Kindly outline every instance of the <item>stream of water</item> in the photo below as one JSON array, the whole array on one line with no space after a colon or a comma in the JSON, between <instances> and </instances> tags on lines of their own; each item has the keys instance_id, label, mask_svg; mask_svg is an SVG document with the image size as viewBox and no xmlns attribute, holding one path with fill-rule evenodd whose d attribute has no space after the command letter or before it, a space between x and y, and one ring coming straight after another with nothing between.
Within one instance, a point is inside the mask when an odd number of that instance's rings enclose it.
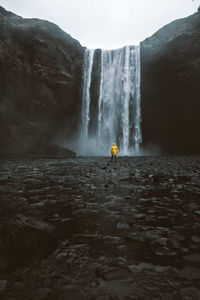
<instances>
[{"instance_id":1,"label":"stream of water","mask_svg":"<svg viewBox=\"0 0 200 300\"><path fill-rule=\"evenodd\" d=\"M108 155L112 144L116 143L119 149L119 154L124 155L140 155L140 146L142 141L141 124L140 93L140 79L141 75L140 60L140 46L127 46L116 50L101 50L101 55L99 63L99 86L97 87L98 99L97 108L95 112L90 110L93 101L95 101L92 97L91 92L92 76L95 71L94 66L98 65L94 63L95 55L95 50L86 49L84 59L83 82L82 107L81 150L83 155L91 154L102 155ZM90 134L89 126L90 122L96 124L95 129Z\"/></svg>"}]
</instances>

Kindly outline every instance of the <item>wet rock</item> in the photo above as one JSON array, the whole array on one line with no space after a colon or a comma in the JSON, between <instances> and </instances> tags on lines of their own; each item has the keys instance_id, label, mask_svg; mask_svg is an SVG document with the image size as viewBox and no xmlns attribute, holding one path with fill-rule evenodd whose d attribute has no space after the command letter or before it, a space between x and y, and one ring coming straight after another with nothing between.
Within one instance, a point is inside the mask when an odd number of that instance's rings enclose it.
<instances>
[{"instance_id":1,"label":"wet rock","mask_svg":"<svg viewBox=\"0 0 200 300\"><path fill-rule=\"evenodd\" d=\"M174 169L177 173L190 172L191 165L199 165L199 158L167 158L170 163L169 168L164 157L154 158L129 158L130 168L137 164L140 174L140 181L121 181L121 178L128 176L129 170L122 166L115 170L116 180L118 184L117 188L104 189L104 184L110 181L110 173L103 171L100 164L94 164L99 158L92 159L80 158L72 161L44 160L21 162L0 162L1 171L9 170L13 180L5 184L5 189L1 189L0 222L0 247L7 245L13 249L0 253L0 269L4 262L10 261L8 266L5 262L2 279L6 278L9 282L3 292L7 295L15 295L16 299L25 299L29 300L25 293L29 288L29 294L34 295L37 288L47 288L52 289L52 293L48 296L43 293L45 300L81 298L94 299L98 296L110 299L159 299L168 300L181 298L178 291L186 287L187 278L177 276L181 272L174 268L186 265L199 269L198 257L185 259L187 253L191 255L198 254L199 243L192 241L190 237L198 237L200 226L197 215L184 207L187 218L183 218L183 204L188 204L191 196L194 203L198 203L199 195L195 190L199 185L199 178L194 177L191 182L187 184L191 189L177 192L180 197L173 199L171 192L172 186L168 188L162 184L155 188L154 184L146 185L143 181L149 162L151 165L150 174L161 169L173 178ZM161 225L158 216L167 216L168 220L166 224ZM53 216L58 221L52 221L53 226L48 223ZM96 192L90 189L93 183L96 187ZM31 206L42 201L45 205ZM142 218L135 219L135 214L141 214ZM151 216L155 223L147 223ZM122 229L117 229L117 224L122 224ZM44 256L39 252L45 247ZM198 279L193 282L197 288ZM119 165L124 163L119 157ZM67 283L67 291L63 290ZM87 173L87 179L82 180ZM10 260L14 258L15 265ZM53 248L49 241L54 243ZM132 269L127 268L132 265Z\"/></svg>"},{"instance_id":2,"label":"wet rock","mask_svg":"<svg viewBox=\"0 0 200 300\"><path fill-rule=\"evenodd\" d=\"M117 225L117 229L128 229L129 228L129 224L127 223L118 223Z\"/></svg>"},{"instance_id":3,"label":"wet rock","mask_svg":"<svg viewBox=\"0 0 200 300\"><path fill-rule=\"evenodd\" d=\"M167 238L161 237L163 238L160 238L157 240L159 244L164 245L162 246L166 246L168 242L168 238Z\"/></svg>"},{"instance_id":4,"label":"wet rock","mask_svg":"<svg viewBox=\"0 0 200 300\"><path fill-rule=\"evenodd\" d=\"M8 177L0 177L0 185L4 185L3 184L8 182Z\"/></svg>"},{"instance_id":5,"label":"wet rock","mask_svg":"<svg viewBox=\"0 0 200 300\"><path fill-rule=\"evenodd\" d=\"M27 299L34 300L46 300L50 298L51 298L52 292L53 291L49 288L39 288L33 293L35 294L31 294L33 295L29 298Z\"/></svg>"},{"instance_id":6,"label":"wet rock","mask_svg":"<svg viewBox=\"0 0 200 300\"><path fill-rule=\"evenodd\" d=\"M90 287L92 288L96 288L98 285L96 281L94 281L90 283Z\"/></svg>"},{"instance_id":7,"label":"wet rock","mask_svg":"<svg viewBox=\"0 0 200 300\"><path fill-rule=\"evenodd\" d=\"M185 260L196 264L200 264L200 254L196 253L197 254L188 255L184 257Z\"/></svg>"},{"instance_id":8,"label":"wet rock","mask_svg":"<svg viewBox=\"0 0 200 300\"><path fill-rule=\"evenodd\" d=\"M162 247L164 248L158 250L154 253L156 253L156 255L161 256L170 256L168 257L173 256L177 255L177 252L174 251L166 247Z\"/></svg>"},{"instance_id":9,"label":"wet rock","mask_svg":"<svg viewBox=\"0 0 200 300\"><path fill-rule=\"evenodd\" d=\"M141 213L136 213L135 215L134 213L134 218L137 219L143 219L147 216L145 214Z\"/></svg>"},{"instance_id":10,"label":"wet rock","mask_svg":"<svg viewBox=\"0 0 200 300\"><path fill-rule=\"evenodd\" d=\"M141 272L145 270L152 270L156 272L161 273L167 272L171 270L171 267L167 266L163 266L155 265L147 263L139 263L141 264L136 264L129 266L129 270L135 273L136 272Z\"/></svg>"},{"instance_id":11,"label":"wet rock","mask_svg":"<svg viewBox=\"0 0 200 300\"><path fill-rule=\"evenodd\" d=\"M172 234L174 235L170 235L169 239L172 244L175 248L180 248L181 246L180 242L184 241L184 239L185 239L183 235L177 234Z\"/></svg>"},{"instance_id":12,"label":"wet rock","mask_svg":"<svg viewBox=\"0 0 200 300\"><path fill-rule=\"evenodd\" d=\"M184 204L184 209L186 209L188 211L193 211L198 209L199 207L197 203L193 202L189 203L185 205Z\"/></svg>"},{"instance_id":13,"label":"wet rock","mask_svg":"<svg viewBox=\"0 0 200 300\"><path fill-rule=\"evenodd\" d=\"M118 248L121 252L122 251L126 252L127 250L127 246L125 245L119 245Z\"/></svg>"},{"instance_id":14,"label":"wet rock","mask_svg":"<svg viewBox=\"0 0 200 300\"><path fill-rule=\"evenodd\" d=\"M62 223L67 223L72 220L69 218L64 218L59 221Z\"/></svg>"},{"instance_id":15,"label":"wet rock","mask_svg":"<svg viewBox=\"0 0 200 300\"><path fill-rule=\"evenodd\" d=\"M25 287L24 283L20 281L18 281L14 283L14 286L15 290L20 291L22 291Z\"/></svg>"},{"instance_id":16,"label":"wet rock","mask_svg":"<svg viewBox=\"0 0 200 300\"><path fill-rule=\"evenodd\" d=\"M161 222L165 221L163 222L165 222L169 220L167 216L158 216L158 218L157 219Z\"/></svg>"},{"instance_id":17,"label":"wet rock","mask_svg":"<svg viewBox=\"0 0 200 300\"><path fill-rule=\"evenodd\" d=\"M198 210L194 211L195 214L199 216L200 216L200 210Z\"/></svg>"},{"instance_id":18,"label":"wet rock","mask_svg":"<svg viewBox=\"0 0 200 300\"><path fill-rule=\"evenodd\" d=\"M59 221L60 221L61 218L60 217L58 214L54 214L49 220L52 221L56 221L54 222Z\"/></svg>"},{"instance_id":19,"label":"wet rock","mask_svg":"<svg viewBox=\"0 0 200 300\"><path fill-rule=\"evenodd\" d=\"M179 273L179 277L182 278L188 279L189 280L193 280L200 279L200 269L195 268L190 266L185 266Z\"/></svg>"},{"instance_id":20,"label":"wet rock","mask_svg":"<svg viewBox=\"0 0 200 300\"><path fill-rule=\"evenodd\" d=\"M104 274L103 273L103 278L107 281L117 280L121 280L129 278L131 275L130 271L127 269L117 269L110 271Z\"/></svg>"},{"instance_id":21,"label":"wet rock","mask_svg":"<svg viewBox=\"0 0 200 300\"><path fill-rule=\"evenodd\" d=\"M94 239L98 238L98 233L84 233L82 234L78 234L77 237L85 239Z\"/></svg>"},{"instance_id":22,"label":"wet rock","mask_svg":"<svg viewBox=\"0 0 200 300\"><path fill-rule=\"evenodd\" d=\"M85 298L83 294L78 290L77 289L76 287L72 287L66 286L60 290L60 289L54 292L52 296L52 300L54 299L63 300L68 300L66 299L73 300L85 300Z\"/></svg>"},{"instance_id":23,"label":"wet rock","mask_svg":"<svg viewBox=\"0 0 200 300\"><path fill-rule=\"evenodd\" d=\"M199 300L200 298L200 290L197 289L193 287L189 287L181 289L180 294L181 300Z\"/></svg>"},{"instance_id":24,"label":"wet rock","mask_svg":"<svg viewBox=\"0 0 200 300\"><path fill-rule=\"evenodd\" d=\"M170 240L172 244L175 248L180 248L181 247L179 242L175 237L171 237Z\"/></svg>"},{"instance_id":25,"label":"wet rock","mask_svg":"<svg viewBox=\"0 0 200 300\"><path fill-rule=\"evenodd\" d=\"M27 257L34 256L32 257L41 256L45 256L53 250L57 242L57 238L55 234L55 227L41 220L36 219L29 217L19 215L11 220L4 221L0 226L0 238L2 242L1 246L1 251L6 255L11 255L11 260L16 259L22 257Z\"/></svg>"},{"instance_id":26,"label":"wet rock","mask_svg":"<svg viewBox=\"0 0 200 300\"><path fill-rule=\"evenodd\" d=\"M188 251L188 248L183 248L183 246L180 250L184 253L186 253L184 254L188 253L189 249Z\"/></svg>"},{"instance_id":27,"label":"wet rock","mask_svg":"<svg viewBox=\"0 0 200 300\"><path fill-rule=\"evenodd\" d=\"M200 242L200 237L194 236L192 236L191 239L193 242L198 243Z\"/></svg>"},{"instance_id":28,"label":"wet rock","mask_svg":"<svg viewBox=\"0 0 200 300\"><path fill-rule=\"evenodd\" d=\"M9 281L5 280L0 280L0 292L3 292L7 285L7 282Z\"/></svg>"},{"instance_id":29,"label":"wet rock","mask_svg":"<svg viewBox=\"0 0 200 300\"><path fill-rule=\"evenodd\" d=\"M95 300L110 300L111 298L107 295L100 295L96 297Z\"/></svg>"}]
</instances>

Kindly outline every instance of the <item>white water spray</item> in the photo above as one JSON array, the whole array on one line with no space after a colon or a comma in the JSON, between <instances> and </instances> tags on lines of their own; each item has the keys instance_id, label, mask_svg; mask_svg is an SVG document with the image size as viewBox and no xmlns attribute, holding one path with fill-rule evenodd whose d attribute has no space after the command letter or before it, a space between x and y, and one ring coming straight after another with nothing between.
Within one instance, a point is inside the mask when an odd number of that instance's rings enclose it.
<instances>
[{"instance_id":1,"label":"white water spray","mask_svg":"<svg viewBox=\"0 0 200 300\"><path fill-rule=\"evenodd\" d=\"M81 134L84 139L87 139L88 137L88 126L90 118L90 93L91 77L93 62L94 50L85 49L84 60L84 66L83 73L84 71L83 78L83 85L82 104L82 130Z\"/></svg>"},{"instance_id":2,"label":"white water spray","mask_svg":"<svg viewBox=\"0 0 200 300\"><path fill-rule=\"evenodd\" d=\"M105 155L109 154L111 145L115 142L119 148L119 154L124 155L140 155L140 146L142 141L141 126L140 91L140 76L141 71L140 62L140 46L127 46L120 49L114 50L101 50L99 94L98 99L97 111L91 115L90 110L90 105L93 100L90 96L93 60L94 60L94 50L90 50L86 49L84 63L83 89L82 108L82 154L87 154ZM92 124L96 123L96 130L90 137L89 130L89 122L91 118L93 120Z\"/></svg>"}]
</instances>

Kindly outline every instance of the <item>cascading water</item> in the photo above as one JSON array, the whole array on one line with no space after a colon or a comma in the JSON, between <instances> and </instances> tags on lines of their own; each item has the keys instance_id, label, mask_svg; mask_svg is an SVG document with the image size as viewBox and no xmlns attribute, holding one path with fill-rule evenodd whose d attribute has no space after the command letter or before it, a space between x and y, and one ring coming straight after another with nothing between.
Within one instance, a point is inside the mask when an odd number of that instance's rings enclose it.
<instances>
[{"instance_id":1,"label":"cascading water","mask_svg":"<svg viewBox=\"0 0 200 300\"><path fill-rule=\"evenodd\" d=\"M83 136L86 140L88 137L88 127L90 116L90 108L89 110L90 102L90 93L91 75L93 62L94 50L85 49L84 60L84 66L83 71L84 69L83 80L83 85L82 104L82 138Z\"/></svg>"},{"instance_id":2,"label":"cascading water","mask_svg":"<svg viewBox=\"0 0 200 300\"><path fill-rule=\"evenodd\" d=\"M91 90L92 78L94 71L94 55L95 51L86 49L84 60L83 86L82 109L82 128L81 132L82 150L82 154L88 154L105 155L109 154L111 145L115 142L119 149L119 154L124 155L135 155L140 154L140 145L142 140L141 127L140 94L140 46L127 46L120 49L114 50L101 50L100 69L100 77L98 89L98 101L95 112L90 110L93 104L93 100L91 96ZM90 123L94 125L94 130L89 130Z\"/></svg>"}]
</instances>

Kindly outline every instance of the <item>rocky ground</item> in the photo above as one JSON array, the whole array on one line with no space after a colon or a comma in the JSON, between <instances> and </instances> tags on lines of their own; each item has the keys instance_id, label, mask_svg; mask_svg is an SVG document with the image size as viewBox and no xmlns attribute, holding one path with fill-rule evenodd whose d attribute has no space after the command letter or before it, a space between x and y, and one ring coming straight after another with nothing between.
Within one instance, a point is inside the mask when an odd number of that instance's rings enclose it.
<instances>
[{"instance_id":1,"label":"rocky ground","mask_svg":"<svg viewBox=\"0 0 200 300\"><path fill-rule=\"evenodd\" d=\"M200 299L200 157L144 157L132 158L124 157L111 164L109 158L83 158L52 160L39 159L29 160L0 160L0 299L49 300L53 299L64 300L93 300L150 299L154 300L163 299L187 300Z\"/></svg>"}]
</instances>

